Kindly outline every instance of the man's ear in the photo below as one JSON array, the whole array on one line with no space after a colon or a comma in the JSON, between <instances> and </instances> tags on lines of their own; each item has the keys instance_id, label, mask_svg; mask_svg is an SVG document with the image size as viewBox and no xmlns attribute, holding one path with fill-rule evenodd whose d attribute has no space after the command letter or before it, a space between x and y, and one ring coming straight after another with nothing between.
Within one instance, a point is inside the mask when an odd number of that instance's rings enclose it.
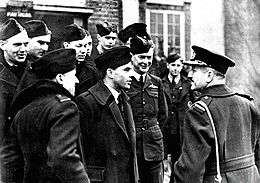
<instances>
[{"instance_id":1,"label":"man's ear","mask_svg":"<svg viewBox=\"0 0 260 183\"><path fill-rule=\"evenodd\" d=\"M6 45L7 41L3 40L0 40L0 48L1 50L5 50L6 49Z\"/></svg>"},{"instance_id":2,"label":"man's ear","mask_svg":"<svg viewBox=\"0 0 260 183\"><path fill-rule=\"evenodd\" d=\"M100 41L101 36L98 34L97 35L97 40Z\"/></svg>"},{"instance_id":3,"label":"man's ear","mask_svg":"<svg viewBox=\"0 0 260 183\"><path fill-rule=\"evenodd\" d=\"M63 42L63 44L64 48L68 48L69 44L68 42Z\"/></svg>"},{"instance_id":4,"label":"man's ear","mask_svg":"<svg viewBox=\"0 0 260 183\"><path fill-rule=\"evenodd\" d=\"M169 63L166 63L167 69L169 69Z\"/></svg>"},{"instance_id":5,"label":"man's ear","mask_svg":"<svg viewBox=\"0 0 260 183\"><path fill-rule=\"evenodd\" d=\"M207 73L207 82L209 83L213 80L214 74L213 70L211 69L209 69Z\"/></svg>"},{"instance_id":6,"label":"man's ear","mask_svg":"<svg viewBox=\"0 0 260 183\"><path fill-rule=\"evenodd\" d=\"M63 84L63 75L61 74L57 74L55 78L55 81L59 84Z\"/></svg>"},{"instance_id":7,"label":"man's ear","mask_svg":"<svg viewBox=\"0 0 260 183\"><path fill-rule=\"evenodd\" d=\"M114 70L110 68L108 68L106 72L106 73L108 77L109 78L113 79L114 77Z\"/></svg>"}]
</instances>

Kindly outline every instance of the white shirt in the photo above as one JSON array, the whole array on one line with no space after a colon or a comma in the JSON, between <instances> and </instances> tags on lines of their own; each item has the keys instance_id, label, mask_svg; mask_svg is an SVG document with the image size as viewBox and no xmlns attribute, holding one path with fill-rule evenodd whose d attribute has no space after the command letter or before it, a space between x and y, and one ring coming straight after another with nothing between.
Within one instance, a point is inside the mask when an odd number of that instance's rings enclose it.
<instances>
[{"instance_id":1,"label":"white shirt","mask_svg":"<svg viewBox=\"0 0 260 183\"><path fill-rule=\"evenodd\" d=\"M173 80L173 78L176 85L180 80L180 75L177 75L174 79L173 76L170 74L168 74L168 78L171 83L172 83Z\"/></svg>"},{"instance_id":2,"label":"white shirt","mask_svg":"<svg viewBox=\"0 0 260 183\"><path fill-rule=\"evenodd\" d=\"M105 83L104 83L107 87L113 96L117 104L118 104L118 98L120 94L121 93L117 91L117 90Z\"/></svg>"},{"instance_id":3,"label":"white shirt","mask_svg":"<svg viewBox=\"0 0 260 183\"><path fill-rule=\"evenodd\" d=\"M138 72L133 72L133 76L135 77L137 81L140 81L141 74L137 73ZM143 77L143 82L145 82L146 73L142 75Z\"/></svg>"}]
</instances>

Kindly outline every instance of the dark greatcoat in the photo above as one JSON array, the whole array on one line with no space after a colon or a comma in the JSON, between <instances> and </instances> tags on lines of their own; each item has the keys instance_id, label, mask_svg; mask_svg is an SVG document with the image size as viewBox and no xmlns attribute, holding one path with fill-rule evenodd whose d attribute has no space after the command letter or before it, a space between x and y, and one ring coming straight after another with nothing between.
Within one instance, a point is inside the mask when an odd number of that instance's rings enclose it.
<instances>
[{"instance_id":1,"label":"dark greatcoat","mask_svg":"<svg viewBox=\"0 0 260 183\"><path fill-rule=\"evenodd\" d=\"M102 54L101 52L100 54L96 46L93 45L93 46L90 57L94 60Z\"/></svg>"},{"instance_id":2,"label":"dark greatcoat","mask_svg":"<svg viewBox=\"0 0 260 183\"><path fill-rule=\"evenodd\" d=\"M13 66L13 67L9 66L6 62L4 58L3 51L0 51L0 182L8 182L15 181L16 173L10 168L15 164L20 162L14 158L12 154L8 149L10 144L11 144L11 139L9 133L9 128L11 123L10 118L10 108L11 102L15 93L16 88L18 84L19 80L24 69L25 64L18 67Z\"/></svg>"},{"instance_id":3,"label":"dark greatcoat","mask_svg":"<svg viewBox=\"0 0 260 183\"><path fill-rule=\"evenodd\" d=\"M17 152L17 156L22 156L24 161L23 172L23 183L45 182L52 183L67 182L84 183L89 181L83 165L80 160L80 157L77 151L77 144L80 130L79 117L79 112L77 106L72 100L72 95L60 85L50 80L40 80L21 92L13 103L12 111L19 111L14 118L11 128L11 134L16 138L16 142L14 145L19 146L21 153Z\"/></svg>"},{"instance_id":4,"label":"dark greatcoat","mask_svg":"<svg viewBox=\"0 0 260 183\"><path fill-rule=\"evenodd\" d=\"M31 64L36 61L36 58L33 57L29 55L27 55L28 60L25 68L20 80L16 89L15 95L16 95L21 91L31 85L35 82L37 78L34 73L33 73L31 68Z\"/></svg>"},{"instance_id":5,"label":"dark greatcoat","mask_svg":"<svg viewBox=\"0 0 260 183\"><path fill-rule=\"evenodd\" d=\"M108 88L104 85L103 81L100 81L86 92L75 98L81 112L81 125L83 144L82 142L84 156L88 174L93 183L96 180L103 180L104 183L138 183L138 175L136 159L136 152L135 148L136 144L135 129L130 105L128 104L127 97L123 91L122 92L125 112L123 116L111 93Z\"/></svg>"},{"instance_id":6,"label":"dark greatcoat","mask_svg":"<svg viewBox=\"0 0 260 183\"><path fill-rule=\"evenodd\" d=\"M222 183L260 183L259 168L259 164L260 118L260 114L249 100L243 95L234 93L224 85L216 85L207 88L203 91L200 99L206 103L212 115L218 140L220 161L222 176ZM201 182L206 183L214 183L214 175L216 175L216 165L215 144L213 132L206 111L199 105L195 103L187 112L184 121L184 138L182 150L182 153L174 168L175 175L177 182L190 183L197 183Z\"/></svg>"}]
</instances>

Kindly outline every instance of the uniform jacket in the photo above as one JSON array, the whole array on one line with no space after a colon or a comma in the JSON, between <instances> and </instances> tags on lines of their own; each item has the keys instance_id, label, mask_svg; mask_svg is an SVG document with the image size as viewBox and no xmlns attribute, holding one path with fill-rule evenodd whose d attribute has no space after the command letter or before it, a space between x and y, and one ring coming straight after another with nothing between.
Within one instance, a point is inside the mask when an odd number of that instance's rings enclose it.
<instances>
[{"instance_id":1,"label":"uniform jacket","mask_svg":"<svg viewBox=\"0 0 260 183\"><path fill-rule=\"evenodd\" d=\"M31 65L34 61L35 63L36 58L33 57L29 55L27 55L28 60L25 68L20 80L16 89L15 95L16 95L22 90L29 86L35 82L37 78L35 74L32 72Z\"/></svg>"},{"instance_id":2,"label":"uniform jacket","mask_svg":"<svg viewBox=\"0 0 260 183\"><path fill-rule=\"evenodd\" d=\"M140 142L142 143L143 151L139 147L137 150L138 156L143 153L145 160L150 161L159 161L163 159L164 155L163 136L160 127L162 127L167 119L168 114L168 110L164 93L161 81L159 78L147 73L143 88L141 86L139 82L133 77L132 82L130 89L126 92L130 98L130 101L133 111L134 120L136 125L137 133L137 143Z\"/></svg>"},{"instance_id":3,"label":"uniform jacket","mask_svg":"<svg viewBox=\"0 0 260 183\"><path fill-rule=\"evenodd\" d=\"M167 75L162 79L162 83L164 88L166 99L168 107L168 118L165 126L164 127L164 136L168 146L172 143L168 142L173 140L169 139L170 135L176 135L177 140L175 145L175 148L181 148L181 140L180 136L182 135L183 121L185 113L188 109L188 103L193 100L193 95L191 89L191 81L187 78L181 75L181 77L180 81L176 84L172 84L169 80Z\"/></svg>"},{"instance_id":4,"label":"uniform jacket","mask_svg":"<svg viewBox=\"0 0 260 183\"><path fill-rule=\"evenodd\" d=\"M92 51L90 57L94 60L102 54L101 52L100 54L96 46L93 46Z\"/></svg>"},{"instance_id":5,"label":"uniform jacket","mask_svg":"<svg viewBox=\"0 0 260 183\"><path fill-rule=\"evenodd\" d=\"M81 121L83 154L84 154L87 171L89 176L92 181L97 180L102 180L106 183L137 183L138 179L135 143L136 143L135 130L131 109L126 96L122 90L124 101L125 114L123 117L115 101L113 96L109 90L102 81L100 81L86 92L75 98L79 106L81 113Z\"/></svg>"},{"instance_id":6,"label":"uniform jacket","mask_svg":"<svg viewBox=\"0 0 260 183\"><path fill-rule=\"evenodd\" d=\"M86 60L84 62L80 62L77 66L76 73L76 75L79 80L79 82L76 87L76 96L86 91L91 87L97 83L98 79L98 75L97 70L93 61L89 56L86 56Z\"/></svg>"},{"instance_id":7,"label":"uniform jacket","mask_svg":"<svg viewBox=\"0 0 260 183\"><path fill-rule=\"evenodd\" d=\"M20 149L21 153L16 152L16 156L22 156L24 161L23 172L23 183L40 182L56 182L54 183L65 182L75 183L82 182L88 182L88 178L83 165L80 160L80 157L76 149L78 140L80 127L79 120L79 111L75 103L71 99L72 97L70 93L60 85L50 80L41 80L21 92L13 103L12 111L19 111L12 122L11 133L16 139L16 143L14 145L16 149Z\"/></svg>"},{"instance_id":8,"label":"uniform jacket","mask_svg":"<svg viewBox=\"0 0 260 183\"><path fill-rule=\"evenodd\" d=\"M216 85L207 88L203 91L200 99L206 103L212 115L218 139L220 160L223 183L243 183L247 182L254 183L260 182L259 171L259 149L260 115L249 100L243 95L234 93L224 85ZM202 107L196 103L187 112L184 121L184 138L181 156L175 166L174 170L177 182L194 183L204 182L205 183L214 183L214 175L216 175L216 166L215 143L212 128L210 124L208 115ZM258 171L255 165L255 161L258 166Z\"/></svg>"},{"instance_id":9,"label":"uniform jacket","mask_svg":"<svg viewBox=\"0 0 260 183\"><path fill-rule=\"evenodd\" d=\"M8 151L9 146L11 142L9 132L10 122L11 124L9 113L10 115L10 108L11 102L13 97L22 72L23 72L24 67L12 67L7 64L4 58L3 53L4 52L0 51L0 173L0 182L13 181L15 176L15 172L12 172L10 168L8 167L12 166L13 159L11 152Z\"/></svg>"}]
</instances>

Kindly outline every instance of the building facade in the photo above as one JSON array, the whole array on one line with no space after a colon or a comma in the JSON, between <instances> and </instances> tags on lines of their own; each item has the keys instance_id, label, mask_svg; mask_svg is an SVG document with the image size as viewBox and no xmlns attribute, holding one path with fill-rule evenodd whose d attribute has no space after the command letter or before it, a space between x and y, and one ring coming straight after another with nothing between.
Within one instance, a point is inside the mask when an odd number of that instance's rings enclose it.
<instances>
[{"instance_id":1,"label":"building facade","mask_svg":"<svg viewBox=\"0 0 260 183\"><path fill-rule=\"evenodd\" d=\"M76 23L89 30L93 37L94 43L96 43L96 31L95 24L101 21L106 21L118 25L119 30L135 22L142 22L147 24L148 31L150 32L157 46L159 55L167 55L173 52L177 52L188 59L190 55L190 1L180 0L72 0L25 0L1 0L0 5L0 23L2 23L10 17L14 17L22 24L26 21L32 19L43 19L53 32L53 45L50 45L52 49L59 47L62 31L65 25Z\"/></svg>"}]
</instances>

